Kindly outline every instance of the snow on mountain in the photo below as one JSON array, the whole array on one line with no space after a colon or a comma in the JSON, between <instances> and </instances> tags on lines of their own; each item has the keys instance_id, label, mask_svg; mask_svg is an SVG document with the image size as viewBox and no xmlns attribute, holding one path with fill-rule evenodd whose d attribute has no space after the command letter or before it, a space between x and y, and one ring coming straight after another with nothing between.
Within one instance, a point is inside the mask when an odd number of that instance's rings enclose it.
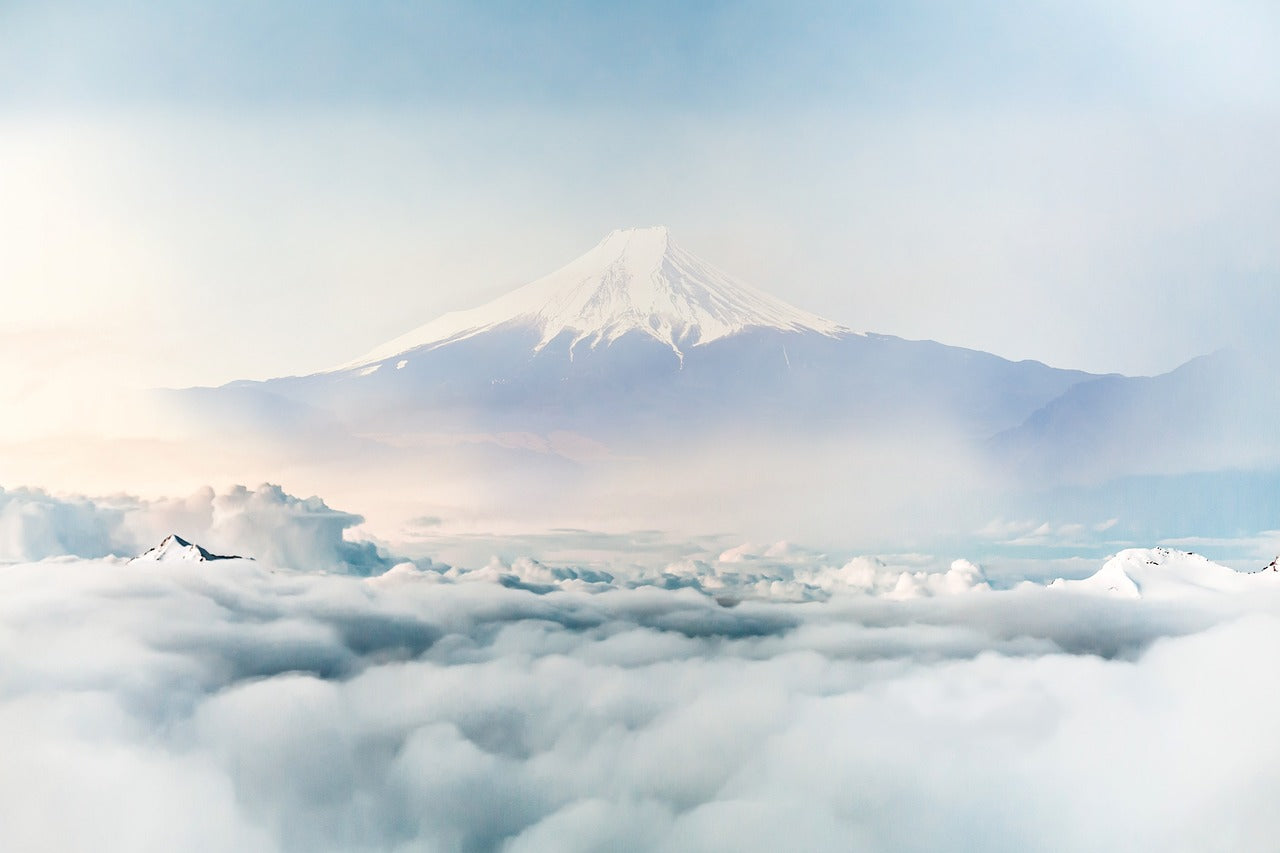
<instances>
[{"instance_id":1,"label":"snow on mountain","mask_svg":"<svg viewBox=\"0 0 1280 853\"><path fill-rule=\"evenodd\" d=\"M171 534L163 539L160 544L135 557L132 561L169 562L199 562L236 559L243 559L237 556L227 556L213 554L202 547L187 541L176 535Z\"/></svg>"},{"instance_id":2,"label":"snow on mountain","mask_svg":"<svg viewBox=\"0 0 1280 853\"><path fill-rule=\"evenodd\" d=\"M802 463L820 442L853 456L864 452L855 438L894 447L906 441L913 470L927 443L948 448L931 471L952 470L956 444L981 441L1015 426L1073 386L1095 376L933 342L855 332L744 285L678 247L664 227L616 231L566 267L477 309L447 315L377 349L343 369L165 393L161 402L181 427L225 447L230 437L248 444L278 441L280 450L325 467L377 460L404 476L410 466L425 471L456 470L469 484L506 482L518 471L563 493L566 481L622 460L674 458L763 442L772 460L785 451ZM885 454L876 454L876 476L883 476Z\"/></svg>"},{"instance_id":3,"label":"snow on mountain","mask_svg":"<svg viewBox=\"0 0 1280 853\"><path fill-rule=\"evenodd\" d=\"M666 226L614 230L590 251L553 273L477 308L449 313L387 343L338 369L364 367L415 349L437 347L502 327L525 328L538 332L537 352L562 334L571 336L570 351L582 342L591 347L610 343L630 332L639 332L667 345L680 357L691 347L702 345L753 328L816 332L829 337L849 333L849 329L788 304L735 279L676 245Z\"/></svg>"},{"instance_id":4,"label":"snow on mountain","mask_svg":"<svg viewBox=\"0 0 1280 853\"><path fill-rule=\"evenodd\" d=\"M1059 579L1051 583L1052 587L1107 594L1132 599L1177 599L1210 592L1235 592L1251 589L1262 573L1247 574L1215 563L1200 555L1163 548L1148 549L1127 549L1108 559L1100 570L1086 579L1075 581Z\"/></svg>"}]
</instances>

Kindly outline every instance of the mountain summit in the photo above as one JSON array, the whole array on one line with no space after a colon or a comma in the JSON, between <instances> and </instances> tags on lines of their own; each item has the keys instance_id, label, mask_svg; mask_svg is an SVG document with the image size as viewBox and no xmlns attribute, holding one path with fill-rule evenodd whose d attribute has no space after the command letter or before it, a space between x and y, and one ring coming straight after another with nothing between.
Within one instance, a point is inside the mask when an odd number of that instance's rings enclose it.
<instances>
[{"instance_id":1,"label":"mountain summit","mask_svg":"<svg viewBox=\"0 0 1280 853\"><path fill-rule=\"evenodd\" d=\"M343 368L373 364L407 351L444 345L500 328L522 328L537 331L536 353L561 335L567 335L570 354L579 343L594 348L602 343L608 345L629 332L637 332L663 343L682 358L688 349L755 328L797 332L808 331L831 337L850 332L844 327L792 306L735 279L678 246L665 226L614 230L587 253L553 273L479 307L445 315L379 347Z\"/></svg>"},{"instance_id":2,"label":"mountain summit","mask_svg":"<svg viewBox=\"0 0 1280 853\"><path fill-rule=\"evenodd\" d=\"M237 556L227 556L215 554L174 534L170 534L163 539L160 544L135 557L132 561L161 562L198 562L243 559Z\"/></svg>"},{"instance_id":3,"label":"mountain summit","mask_svg":"<svg viewBox=\"0 0 1280 853\"><path fill-rule=\"evenodd\" d=\"M855 437L950 433L985 440L1020 423L1089 375L933 343L849 330L742 283L680 247L665 227L613 230L590 251L558 270L477 308L445 315L394 340L343 367L307 375L178 392L184 415L217 432L266 430L292 444L297 435L325 435L331 447L360 442L360 452L425 460L428 448L478 442L512 449L512 457L633 458L750 436L793 441L799 434L848 444Z\"/></svg>"}]
</instances>

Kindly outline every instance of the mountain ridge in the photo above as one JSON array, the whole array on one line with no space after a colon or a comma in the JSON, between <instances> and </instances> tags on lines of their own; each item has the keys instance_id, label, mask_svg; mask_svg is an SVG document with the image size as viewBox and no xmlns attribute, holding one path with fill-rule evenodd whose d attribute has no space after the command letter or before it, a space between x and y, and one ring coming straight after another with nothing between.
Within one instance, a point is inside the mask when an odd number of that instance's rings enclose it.
<instances>
[{"instance_id":1,"label":"mountain ridge","mask_svg":"<svg viewBox=\"0 0 1280 853\"><path fill-rule=\"evenodd\" d=\"M1232 347L1194 358L1165 374L1136 377L1108 375L1077 384L1015 426L992 437L990 448L1010 465L1033 477L1082 483L1105 481L1119 476L1238 469L1280 466L1280 443L1273 425L1280 421L1280 393L1276 393L1271 354L1244 347Z\"/></svg>"}]
</instances>

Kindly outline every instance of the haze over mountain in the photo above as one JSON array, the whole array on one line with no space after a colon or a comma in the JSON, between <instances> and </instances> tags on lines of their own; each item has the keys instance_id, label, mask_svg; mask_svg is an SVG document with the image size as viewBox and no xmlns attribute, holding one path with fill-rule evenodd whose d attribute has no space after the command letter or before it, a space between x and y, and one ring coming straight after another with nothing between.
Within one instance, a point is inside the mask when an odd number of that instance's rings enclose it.
<instances>
[{"instance_id":1,"label":"haze over mountain","mask_svg":"<svg viewBox=\"0 0 1280 853\"><path fill-rule=\"evenodd\" d=\"M333 369L306 375L170 392L167 401L218 450L260 444L282 478L313 472L317 489L367 507L396 495L404 518L457 512L509 520L534 509L547 526L580 525L627 517L635 525L690 523L732 529L749 512L776 523L779 537L804 524L811 535L848 535L907 536L906 528L977 530L993 518L1028 513L1103 530L1124 522L1147 537L1264 529L1277 506L1273 481L1280 445L1271 427L1280 411L1264 361L1238 353L1220 352L1158 377L1099 376L937 343L854 330L755 289L682 248L664 227L617 229L580 257L552 273L476 308L443 315ZM858 489L856 520L845 503L824 498Z\"/></svg>"},{"instance_id":2,"label":"haze over mountain","mask_svg":"<svg viewBox=\"0 0 1280 853\"><path fill-rule=\"evenodd\" d=\"M242 406L287 417L332 422L358 433L432 429L569 430L632 447L652 442L675 443L706 430L769 432L781 427L876 434L912 425L927 432L948 431L983 437L1014 426L1090 374L1000 358L970 350L853 331L748 286L680 247L664 227L615 230L588 252L557 271L478 308L452 313L419 327L332 371L262 382L237 382L200 395L204 404Z\"/></svg>"},{"instance_id":3,"label":"haze over mountain","mask_svg":"<svg viewBox=\"0 0 1280 853\"><path fill-rule=\"evenodd\" d=\"M1270 354L1244 346L1196 358L1173 371L1154 377L1105 376L1074 386L1017 427L995 437L991 446L1001 458L1028 477L1054 482L1091 483L1122 475L1153 475L1226 470L1242 471L1280 465L1280 392Z\"/></svg>"}]
</instances>

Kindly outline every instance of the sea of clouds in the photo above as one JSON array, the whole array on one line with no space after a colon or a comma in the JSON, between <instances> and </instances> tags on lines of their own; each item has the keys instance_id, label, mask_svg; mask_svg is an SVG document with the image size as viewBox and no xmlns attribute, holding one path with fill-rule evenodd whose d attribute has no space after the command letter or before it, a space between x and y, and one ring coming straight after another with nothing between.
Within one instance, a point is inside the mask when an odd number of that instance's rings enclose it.
<instances>
[{"instance_id":1,"label":"sea of clouds","mask_svg":"<svg viewBox=\"0 0 1280 853\"><path fill-rule=\"evenodd\" d=\"M1280 643L1280 586L1267 572L1169 597L1114 595L1107 586L1022 584L993 589L978 566L961 560L938 572L861 557L835 566L782 545L728 549L713 559L620 573L520 559L467 568L398 559L383 548L342 538L359 517L266 487L169 502L72 499L16 490L0 499L0 718L7 741L0 769L0 850L572 851L1270 849L1280 827L1273 801L1280 788L1280 673L1268 656ZM126 557L177 528L203 546L257 558L203 563L132 563ZM1153 552L1126 558L1154 584L1166 559L1185 576L1196 564Z\"/></svg>"}]
</instances>

